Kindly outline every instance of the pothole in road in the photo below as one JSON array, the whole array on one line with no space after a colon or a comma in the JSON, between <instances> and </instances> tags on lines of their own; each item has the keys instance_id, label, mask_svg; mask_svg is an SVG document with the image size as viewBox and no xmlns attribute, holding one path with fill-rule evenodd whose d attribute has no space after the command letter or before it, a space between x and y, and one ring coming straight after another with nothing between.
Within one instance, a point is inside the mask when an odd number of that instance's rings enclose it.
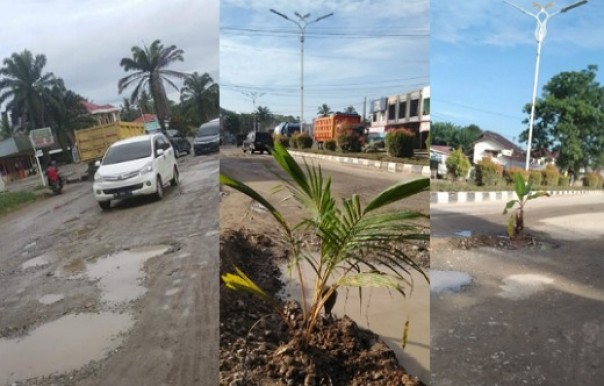
<instances>
[{"instance_id":1,"label":"pothole in road","mask_svg":"<svg viewBox=\"0 0 604 386\"><path fill-rule=\"evenodd\" d=\"M468 273L459 271L452 271L430 270L430 291L435 293L450 292L459 292L463 287L471 284L473 278Z\"/></svg>"},{"instance_id":2,"label":"pothole in road","mask_svg":"<svg viewBox=\"0 0 604 386\"><path fill-rule=\"evenodd\" d=\"M101 313L99 314L89 314L67 315L39 327L23 338L15 339L0 339L0 383L4 384L21 380L76 370L91 361L103 359L106 354L117 347L122 342L119 333L131 328L135 319L129 314Z\"/></svg>"},{"instance_id":3,"label":"pothole in road","mask_svg":"<svg viewBox=\"0 0 604 386\"><path fill-rule=\"evenodd\" d=\"M66 295L62 294L48 294L39 298L38 300L41 304L48 305L52 304L64 299Z\"/></svg>"},{"instance_id":4,"label":"pothole in road","mask_svg":"<svg viewBox=\"0 0 604 386\"><path fill-rule=\"evenodd\" d=\"M164 245L158 245L129 249L98 259L87 267L87 276L93 279L99 279L102 293L101 296L102 301L114 303L126 303L136 299L144 294L146 290L141 282L144 277L143 267L146 260L163 254L169 251L173 247Z\"/></svg>"},{"instance_id":5,"label":"pothole in road","mask_svg":"<svg viewBox=\"0 0 604 386\"><path fill-rule=\"evenodd\" d=\"M22 269L26 269L31 268L44 266L49 264L53 261L54 257L54 255L50 252L49 252L28 260L24 262L21 266Z\"/></svg>"},{"instance_id":6,"label":"pothole in road","mask_svg":"<svg viewBox=\"0 0 604 386\"><path fill-rule=\"evenodd\" d=\"M551 278L543 275L535 274L519 274L506 277L503 281L504 284L500 286L501 290L502 290L498 295L503 298L513 300L520 300L542 291L545 290L547 284L551 284L554 280Z\"/></svg>"}]
</instances>

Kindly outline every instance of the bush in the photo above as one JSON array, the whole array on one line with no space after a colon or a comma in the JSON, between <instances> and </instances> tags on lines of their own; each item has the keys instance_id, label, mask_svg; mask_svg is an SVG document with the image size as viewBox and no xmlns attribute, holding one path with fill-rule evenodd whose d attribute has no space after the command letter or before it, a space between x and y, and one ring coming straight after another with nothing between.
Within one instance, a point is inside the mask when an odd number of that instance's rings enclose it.
<instances>
[{"instance_id":1,"label":"bush","mask_svg":"<svg viewBox=\"0 0 604 386\"><path fill-rule=\"evenodd\" d=\"M360 152L362 148L362 143L361 145L360 137L350 129L343 129L339 131L337 139L337 144L340 150L345 153L348 152Z\"/></svg>"},{"instance_id":2,"label":"bush","mask_svg":"<svg viewBox=\"0 0 604 386\"><path fill-rule=\"evenodd\" d=\"M471 164L467 156L465 155L460 147L459 149L453 150L446 160L446 164L448 172L455 178L462 178L466 176L471 166Z\"/></svg>"},{"instance_id":3,"label":"bush","mask_svg":"<svg viewBox=\"0 0 604 386\"><path fill-rule=\"evenodd\" d=\"M296 138L297 146L302 149L307 149L311 148L313 144L313 140L311 136L307 133L303 133L295 137Z\"/></svg>"},{"instance_id":4,"label":"bush","mask_svg":"<svg viewBox=\"0 0 604 386\"><path fill-rule=\"evenodd\" d=\"M541 172L542 171L538 171L532 170L529 175L529 182L531 182L533 186L540 186L542 183L543 176Z\"/></svg>"},{"instance_id":5,"label":"bush","mask_svg":"<svg viewBox=\"0 0 604 386\"><path fill-rule=\"evenodd\" d=\"M335 151L337 147L337 143L336 140L332 139L325 140L323 145L325 150L331 151Z\"/></svg>"},{"instance_id":6,"label":"bush","mask_svg":"<svg viewBox=\"0 0 604 386\"><path fill-rule=\"evenodd\" d=\"M568 176L560 176L559 182L559 186L564 187L568 187L570 184L570 177Z\"/></svg>"},{"instance_id":7,"label":"bush","mask_svg":"<svg viewBox=\"0 0 604 386\"><path fill-rule=\"evenodd\" d=\"M288 137L283 135L275 134L273 137L274 142L279 142L282 146L286 148L289 147L289 139Z\"/></svg>"},{"instance_id":8,"label":"bush","mask_svg":"<svg viewBox=\"0 0 604 386\"><path fill-rule=\"evenodd\" d=\"M299 134L296 132L290 137L289 138L289 146L292 148L298 148L298 138Z\"/></svg>"},{"instance_id":9,"label":"bush","mask_svg":"<svg viewBox=\"0 0 604 386\"><path fill-rule=\"evenodd\" d=\"M550 164L550 165L545 166L547 167L542 171L544 180L544 185L549 186L558 186L559 184L560 174L556 166Z\"/></svg>"},{"instance_id":10,"label":"bush","mask_svg":"<svg viewBox=\"0 0 604 386\"><path fill-rule=\"evenodd\" d=\"M478 185L483 186L495 186L500 185L504 183L503 176L503 166L499 165L492 161L491 157L485 157L481 161L476 162L476 181Z\"/></svg>"},{"instance_id":11,"label":"bush","mask_svg":"<svg viewBox=\"0 0 604 386\"><path fill-rule=\"evenodd\" d=\"M592 188L602 188L602 184L603 180L599 173L595 172L590 172L585 175L584 180L584 186Z\"/></svg>"},{"instance_id":12,"label":"bush","mask_svg":"<svg viewBox=\"0 0 604 386\"><path fill-rule=\"evenodd\" d=\"M503 179L504 177L506 183L509 184L514 184L515 182L515 175L516 173L520 174L525 182L528 180L529 176L529 172L522 168L513 166L506 169L503 172Z\"/></svg>"},{"instance_id":13,"label":"bush","mask_svg":"<svg viewBox=\"0 0 604 386\"><path fill-rule=\"evenodd\" d=\"M415 134L411 130L403 129L390 130L386 135L385 140L385 146L389 156L403 158L411 158L414 154Z\"/></svg>"}]
</instances>

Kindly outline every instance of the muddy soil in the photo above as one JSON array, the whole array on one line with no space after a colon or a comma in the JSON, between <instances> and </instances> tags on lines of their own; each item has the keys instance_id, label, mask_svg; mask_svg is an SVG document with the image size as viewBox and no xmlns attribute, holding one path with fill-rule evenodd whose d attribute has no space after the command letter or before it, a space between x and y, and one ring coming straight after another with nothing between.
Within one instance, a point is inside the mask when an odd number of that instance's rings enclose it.
<instances>
[{"instance_id":1,"label":"muddy soil","mask_svg":"<svg viewBox=\"0 0 604 386\"><path fill-rule=\"evenodd\" d=\"M398 362L392 350L373 333L360 327L345 315L322 319L309 348L301 351L291 340L287 328L269 305L249 295L231 291L221 285L221 331L221 385L423 385L417 377L408 374ZM223 188L220 211L221 243L221 272L232 272L234 263L270 294L281 294L282 286L280 267L288 260L285 245L281 244L277 226L263 208L256 207L250 199L228 188ZM240 154L222 154L221 171L250 184L254 188L275 200L289 221L300 220L301 210L292 200L279 201L287 196L282 192L272 195L274 187L280 183L273 173L279 171L272 166L267 156L247 157L242 163ZM348 184L334 179L334 192L343 196L358 192L365 198L374 195L389 185L368 183L361 178L349 178ZM400 203L399 207L428 210L428 194ZM300 307L297 303L281 299L280 304L295 321ZM426 266L429 260L428 247L411 248L415 256Z\"/></svg>"},{"instance_id":2,"label":"muddy soil","mask_svg":"<svg viewBox=\"0 0 604 386\"><path fill-rule=\"evenodd\" d=\"M1 218L0 230L0 385L116 385L131 384L176 385L205 385L218 383L218 183L218 155L200 157L184 157L180 159L181 183L179 187L166 189L166 195L161 202L145 198L115 203L110 211L103 213L92 196L90 181L66 185L63 194L38 202ZM41 349L57 348L45 356Z\"/></svg>"}]
</instances>

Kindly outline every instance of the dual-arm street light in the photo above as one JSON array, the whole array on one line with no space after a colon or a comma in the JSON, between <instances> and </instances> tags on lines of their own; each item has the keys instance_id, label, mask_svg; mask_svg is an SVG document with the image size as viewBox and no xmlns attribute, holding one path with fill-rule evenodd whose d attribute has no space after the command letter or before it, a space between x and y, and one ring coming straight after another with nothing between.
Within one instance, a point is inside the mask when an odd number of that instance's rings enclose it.
<instances>
[{"instance_id":1,"label":"dual-arm street light","mask_svg":"<svg viewBox=\"0 0 604 386\"><path fill-rule=\"evenodd\" d=\"M537 3L533 3L539 10L538 12L533 14L518 6L506 0L504 2L519 10L523 13L535 18L537 25L535 33L535 37L537 41L537 49L532 98L531 112L529 122L529 130L527 148L525 170L529 170L530 159L535 107L539 69L540 60L541 46L547 32L546 28L548 19L560 13L564 13L572 9L580 6L586 4L589 0L581 0L552 13L548 13L547 9L551 7L552 3L543 6Z\"/></svg>"},{"instance_id":2,"label":"dual-arm street light","mask_svg":"<svg viewBox=\"0 0 604 386\"><path fill-rule=\"evenodd\" d=\"M299 20L294 20L279 12L273 9L270 9L270 13L271 12L295 24L299 28L300 32L301 54L301 88L300 86L301 99L300 129L303 130L304 114L304 36L306 28L309 25L317 22L333 15L335 13L330 13L319 17L310 21L306 21L310 16L310 12L303 16L297 12L294 12L294 14Z\"/></svg>"}]
</instances>

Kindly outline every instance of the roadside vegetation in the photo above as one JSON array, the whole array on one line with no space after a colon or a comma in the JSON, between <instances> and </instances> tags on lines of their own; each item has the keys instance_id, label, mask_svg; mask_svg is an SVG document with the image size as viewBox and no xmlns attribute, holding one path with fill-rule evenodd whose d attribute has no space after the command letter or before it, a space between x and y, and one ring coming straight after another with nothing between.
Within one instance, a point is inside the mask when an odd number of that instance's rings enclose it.
<instances>
[{"instance_id":1,"label":"roadside vegetation","mask_svg":"<svg viewBox=\"0 0 604 386\"><path fill-rule=\"evenodd\" d=\"M517 207L510 216L509 219L507 229L508 236L511 238L517 237L521 235L524 229L524 210L528 201L541 197L549 197L549 193L541 191L542 192L532 192L532 182L526 182L525 179L521 173L516 173L514 176L514 189L517 199L511 200L507 203L502 214L506 215L511 208Z\"/></svg>"},{"instance_id":2,"label":"roadside vegetation","mask_svg":"<svg viewBox=\"0 0 604 386\"><path fill-rule=\"evenodd\" d=\"M33 192L24 191L20 192L8 192L0 193L0 216L3 216L7 214L23 207L30 203L31 203L40 199L41 195Z\"/></svg>"}]
</instances>

